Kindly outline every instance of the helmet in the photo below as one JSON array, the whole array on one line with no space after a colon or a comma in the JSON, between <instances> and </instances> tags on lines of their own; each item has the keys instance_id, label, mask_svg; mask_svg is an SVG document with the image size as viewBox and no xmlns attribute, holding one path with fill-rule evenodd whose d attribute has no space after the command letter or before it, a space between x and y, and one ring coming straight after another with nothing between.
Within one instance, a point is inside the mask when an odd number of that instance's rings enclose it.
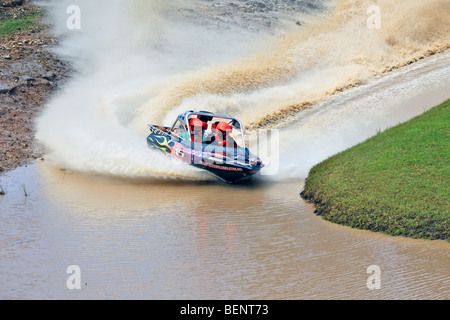
<instances>
[{"instance_id":1,"label":"helmet","mask_svg":"<svg viewBox=\"0 0 450 320\"><path fill-rule=\"evenodd\" d=\"M221 131L224 132L231 132L233 128L232 127L232 126L225 122L222 122L218 123L216 128Z\"/></svg>"},{"instance_id":2,"label":"helmet","mask_svg":"<svg viewBox=\"0 0 450 320\"><path fill-rule=\"evenodd\" d=\"M204 122L197 118L193 118L189 120L189 125L192 131L193 127L203 128L201 129L207 129L207 123Z\"/></svg>"}]
</instances>

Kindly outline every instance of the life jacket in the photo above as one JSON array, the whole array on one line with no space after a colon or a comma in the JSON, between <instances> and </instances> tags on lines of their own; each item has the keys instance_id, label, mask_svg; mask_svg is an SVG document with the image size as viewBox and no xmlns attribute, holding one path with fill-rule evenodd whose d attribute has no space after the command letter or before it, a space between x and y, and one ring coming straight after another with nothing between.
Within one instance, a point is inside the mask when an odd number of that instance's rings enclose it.
<instances>
[{"instance_id":1,"label":"life jacket","mask_svg":"<svg viewBox=\"0 0 450 320\"><path fill-rule=\"evenodd\" d=\"M229 140L228 142L226 138L225 140L221 139L223 140L218 140L218 143L216 143L220 146L225 147L229 147Z\"/></svg>"}]
</instances>

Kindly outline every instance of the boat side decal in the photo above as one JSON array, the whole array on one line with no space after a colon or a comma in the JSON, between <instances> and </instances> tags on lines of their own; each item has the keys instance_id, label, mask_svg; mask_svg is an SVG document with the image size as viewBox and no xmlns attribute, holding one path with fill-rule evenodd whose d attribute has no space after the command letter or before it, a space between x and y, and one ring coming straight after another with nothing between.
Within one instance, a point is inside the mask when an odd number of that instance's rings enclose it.
<instances>
[{"instance_id":1,"label":"boat side decal","mask_svg":"<svg viewBox=\"0 0 450 320\"><path fill-rule=\"evenodd\" d=\"M222 170L235 171L243 171L243 169L235 167L229 167L221 166L205 162L202 162L202 166L203 165L213 168Z\"/></svg>"}]
</instances>

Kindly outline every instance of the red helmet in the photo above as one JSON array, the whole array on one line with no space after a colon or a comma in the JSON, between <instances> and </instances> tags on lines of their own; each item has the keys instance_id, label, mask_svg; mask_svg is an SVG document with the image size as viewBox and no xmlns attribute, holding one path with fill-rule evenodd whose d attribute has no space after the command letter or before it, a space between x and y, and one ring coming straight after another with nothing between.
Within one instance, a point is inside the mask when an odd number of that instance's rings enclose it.
<instances>
[{"instance_id":1,"label":"red helmet","mask_svg":"<svg viewBox=\"0 0 450 320\"><path fill-rule=\"evenodd\" d=\"M196 127L201 128L206 130L207 128L207 123L204 122L197 118L193 118L189 120L189 124L192 131L193 127Z\"/></svg>"},{"instance_id":2,"label":"red helmet","mask_svg":"<svg viewBox=\"0 0 450 320\"><path fill-rule=\"evenodd\" d=\"M224 132L231 132L233 128L232 126L225 122L221 122L217 124L217 129Z\"/></svg>"}]
</instances>

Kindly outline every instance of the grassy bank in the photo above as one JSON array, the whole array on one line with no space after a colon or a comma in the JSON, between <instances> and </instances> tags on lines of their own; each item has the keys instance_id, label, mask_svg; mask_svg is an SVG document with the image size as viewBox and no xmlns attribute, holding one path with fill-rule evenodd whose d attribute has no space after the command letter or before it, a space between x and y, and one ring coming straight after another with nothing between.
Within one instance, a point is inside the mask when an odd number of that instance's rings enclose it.
<instances>
[{"instance_id":1,"label":"grassy bank","mask_svg":"<svg viewBox=\"0 0 450 320\"><path fill-rule=\"evenodd\" d=\"M42 9L23 7L18 8L14 10L7 10L4 8L0 7L0 40L22 32L26 32L32 29L40 28L40 20L44 13Z\"/></svg>"},{"instance_id":2,"label":"grassy bank","mask_svg":"<svg viewBox=\"0 0 450 320\"><path fill-rule=\"evenodd\" d=\"M333 222L357 228L381 232L391 235L400 235L414 238L437 239L450 239L450 186L450 147L449 143L450 127L450 99L442 104L409 121L380 133L370 139L332 157L312 168L305 182L305 187L301 194L304 198L316 204L316 213Z\"/></svg>"}]
</instances>

